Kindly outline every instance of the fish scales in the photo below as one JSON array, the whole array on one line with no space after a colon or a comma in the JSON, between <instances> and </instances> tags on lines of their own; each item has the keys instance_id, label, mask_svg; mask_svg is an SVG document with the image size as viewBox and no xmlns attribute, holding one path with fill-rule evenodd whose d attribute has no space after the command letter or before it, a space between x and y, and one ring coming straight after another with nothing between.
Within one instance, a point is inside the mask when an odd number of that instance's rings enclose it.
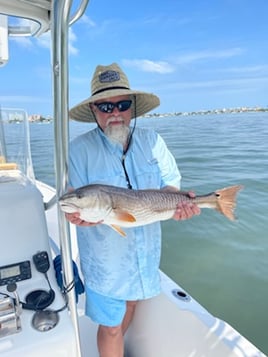
<instances>
[{"instance_id":1,"label":"fish scales","mask_svg":"<svg viewBox=\"0 0 268 357\"><path fill-rule=\"evenodd\" d=\"M171 192L158 190L129 190L126 192L121 193L117 190L110 192L112 197L112 201L114 205L113 208L119 208L125 211L129 211L136 218L136 222L143 221L152 221L153 217L156 217L156 220L161 220L168 219L172 217L175 211L177 205L180 200L182 200L183 195L178 195L178 193ZM135 223L129 222L129 225L135 225ZM185 201L190 199L184 196Z\"/></svg>"}]
</instances>

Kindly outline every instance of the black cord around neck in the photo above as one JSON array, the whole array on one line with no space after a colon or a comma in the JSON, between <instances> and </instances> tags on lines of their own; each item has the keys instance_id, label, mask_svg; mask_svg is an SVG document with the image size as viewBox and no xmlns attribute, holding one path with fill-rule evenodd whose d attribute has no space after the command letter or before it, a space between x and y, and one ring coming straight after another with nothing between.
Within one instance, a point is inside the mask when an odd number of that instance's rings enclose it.
<instances>
[{"instance_id":1,"label":"black cord around neck","mask_svg":"<svg viewBox=\"0 0 268 357\"><path fill-rule=\"evenodd\" d=\"M130 179L127 172L125 165L125 158L129 148L132 141L133 134L135 130L136 126L136 120L137 122L136 113L136 97L135 95L133 96L134 102L134 124L131 130L131 132L129 136L126 148L123 152L122 160L121 160L124 171L124 172L126 179L128 188L131 189L133 188L131 184Z\"/></svg>"},{"instance_id":2,"label":"black cord around neck","mask_svg":"<svg viewBox=\"0 0 268 357\"><path fill-rule=\"evenodd\" d=\"M122 164L122 168L123 166L125 176L127 183L127 185L128 189L132 189L133 188L130 182L130 181L125 165L125 155L123 154L121 162Z\"/></svg>"}]
</instances>

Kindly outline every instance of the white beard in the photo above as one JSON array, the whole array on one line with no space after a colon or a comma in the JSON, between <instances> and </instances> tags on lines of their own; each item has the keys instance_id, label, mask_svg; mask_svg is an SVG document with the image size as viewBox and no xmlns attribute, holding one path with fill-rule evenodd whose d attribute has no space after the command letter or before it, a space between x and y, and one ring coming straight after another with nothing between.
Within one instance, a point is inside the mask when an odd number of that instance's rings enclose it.
<instances>
[{"instance_id":1,"label":"white beard","mask_svg":"<svg viewBox=\"0 0 268 357\"><path fill-rule=\"evenodd\" d=\"M104 132L108 138L112 141L120 144L124 147L127 143L129 135L130 130L129 127L122 123L121 125L117 125L115 126L111 125L107 124L109 125L105 128Z\"/></svg>"}]
</instances>

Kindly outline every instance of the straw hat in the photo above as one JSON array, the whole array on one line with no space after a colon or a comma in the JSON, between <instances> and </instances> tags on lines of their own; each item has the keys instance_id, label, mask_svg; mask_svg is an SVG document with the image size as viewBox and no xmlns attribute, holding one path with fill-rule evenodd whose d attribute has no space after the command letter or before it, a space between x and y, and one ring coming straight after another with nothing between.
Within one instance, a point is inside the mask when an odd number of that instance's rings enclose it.
<instances>
[{"instance_id":1,"label":"straw hat","mask_svg":"<svg viewBox=\"0 0 268 357\"><path fill-rule=\"evenodd\" d=\"M93 113L90 108L90 103L93 103L99 100L121 95L129 95L133 97L133 102L136 103L136 110L133 109L131 118L138 117L148 112L156 107L160 104L159 98L154 94L130 89L128 80L125 74L117 64L115 63L107 66L98 65L96 69L91 82L91 96L74 107L70 111L70 118L80 121L87 122L95 122L95 118Z\"/></svg>"}]
</instances>

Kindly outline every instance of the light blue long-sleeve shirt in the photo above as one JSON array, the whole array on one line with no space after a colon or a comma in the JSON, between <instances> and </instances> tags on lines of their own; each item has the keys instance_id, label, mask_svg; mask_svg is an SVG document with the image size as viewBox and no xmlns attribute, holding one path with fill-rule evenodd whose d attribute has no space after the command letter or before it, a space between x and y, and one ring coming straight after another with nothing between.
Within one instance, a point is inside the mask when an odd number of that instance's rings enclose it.
<instances>
[{"instance_id":1,"label":"light blue long-sleeve shirt","mask_svg":"<svg viewBox=\"0 0 268 357\"><path fill-rule=\"evenodd\" d=\"M101 294L124 300L135 300L149 298L156 295L160 292L159 270L161 247L161 231L160 222L134 228L123 228L127 235L125 239L110 227L103 224L92 227L77 227L78 243L82 270L86 284L93 290ZM123 149L121 145L110 141L98 127L72 140L70 147L70 156L69 171L70 185L75 188L94 183L114 185L127 188L126 176L122 164ZM154 188L159 189L169 185L180 188L180 181L181 177L174 158L171 154L161 136L152 130L136 128L133 135L132 140L125 158L125 167L133 189L147 189Z\"/></svg>"}]
</instances>

